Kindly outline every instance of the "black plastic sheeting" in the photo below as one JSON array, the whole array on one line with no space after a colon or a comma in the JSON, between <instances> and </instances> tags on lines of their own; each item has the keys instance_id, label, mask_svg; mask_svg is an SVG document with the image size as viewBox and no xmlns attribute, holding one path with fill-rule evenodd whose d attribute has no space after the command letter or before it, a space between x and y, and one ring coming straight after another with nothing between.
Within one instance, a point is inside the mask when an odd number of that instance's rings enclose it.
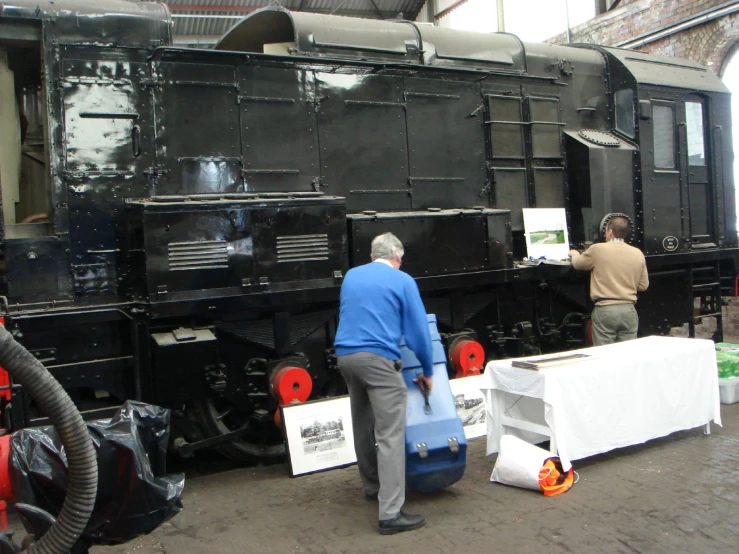
<instances>
[{"instance_id":1,"label":"black plastic sheeting","mask_svg":"<svg viewBox=\"0 0 739 554\"><path fill-rule=\"evenodd\" d=\"M166 453L169 437L170 410L139 402L127 401L112 419L87 422L97 454L99 481L96 503L82 539L91 544L111 545L124 543L140 535L149 533L183 509L181 498L184 487L184 474L166 475ZM61 509L67 489L67 460L61 441L52 426L19 430L11 436L10 475L15 501L37 506L56 517Z\"/></svg>"}]
</instances>

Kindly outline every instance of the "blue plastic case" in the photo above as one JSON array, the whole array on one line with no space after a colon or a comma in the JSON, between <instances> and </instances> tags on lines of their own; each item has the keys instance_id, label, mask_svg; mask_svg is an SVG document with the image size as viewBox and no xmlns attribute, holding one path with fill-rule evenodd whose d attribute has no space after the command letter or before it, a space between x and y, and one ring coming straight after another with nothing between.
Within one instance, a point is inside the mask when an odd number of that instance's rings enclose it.
<instances>
[{"instance_id":1,"label":"blue plastic case","mask_svg":"<svg viewBox=\"0 0 739 554\"><path fill-rule=\"evenodd\" d=\"M458 481L463 477L466 465L466 455L467 445L462 422L457 414L453 396L450 388L446 364L446 358L437 327L436 315L427 314L433 345L433 358L434 362L433 389L429 397L430 411L426 413L424 397L419 386L412 382L422 370L420 363L410 349L401 340L401 348L403 367L402 374L408 390L406 417L406 483L410 489L420 492L430 492L444 488Z\"/></svg>"}]
</instances>

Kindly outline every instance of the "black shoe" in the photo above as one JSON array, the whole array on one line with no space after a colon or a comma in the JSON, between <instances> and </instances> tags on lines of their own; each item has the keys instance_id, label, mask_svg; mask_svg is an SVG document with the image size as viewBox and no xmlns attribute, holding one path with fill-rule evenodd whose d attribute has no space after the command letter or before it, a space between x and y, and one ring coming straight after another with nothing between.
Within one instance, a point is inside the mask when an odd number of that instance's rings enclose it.
<instances>
[{"instance_id":1,"label":"black shoe","mask_svg":"<svg viewBox=\"0 0 739 554\"><path fill-rule=\"evenodd\" d=\"M365 492L364 495L365 495L365 499L369 501L373 501L378 499L378 492L373 493L369 493Z\"/></svg>"},{"instance_id":2,"label":"black shoe","mask_svg":"<svg viewBox=\"0 0 739 554\"><path fill-rule=\"evenodd\" d=\"M385 535L395 534L401 532L413 530L423 527L426 522L424 515L415 515L407 514L402 511L400 511L398 515L392 519L379 521L379 530L380 534Z\"/></svg>"}]
</instances>

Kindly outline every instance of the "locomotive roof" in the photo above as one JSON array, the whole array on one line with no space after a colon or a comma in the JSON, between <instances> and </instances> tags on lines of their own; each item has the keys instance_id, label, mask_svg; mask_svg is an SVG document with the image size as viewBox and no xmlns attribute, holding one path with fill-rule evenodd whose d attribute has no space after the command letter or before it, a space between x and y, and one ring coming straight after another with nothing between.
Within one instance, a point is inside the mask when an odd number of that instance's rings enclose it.
<instances>
[{"instance_id":1,"label":"locomotive roof","mask_svg":"<svg viewBox=\"0 0 739 554\"><path fill-rule=\"evenodd\" d=\"M172 41L172 21L168 8L163 4L148 2L132 2L128 0L65 0L61 1L49 0L14 0L7 2L0 0L0 21L6 20L12 23L27 20L40 20L49 25L50 33L57 40L63 43L87 44L92 43L105 45L149 48L153 46L169 45ZM38 36L31 36L37 40Z\"/></svg>"},{"instance_id":2,"label":"locomotive roof","mask_svg":"<svg viewBox=\"0 0 739 554\"><path fill-rule=\"evenodd\" d=\"M267 52L338 59L381 61L432 66L483 69L523 74L527 73L527 49L540 53L541 45L524 44L514 35L503 33L475 33L418 24L408 21L372 20L290 11L281 8L269 7L253 13L232 27L214 47L218 50L261 53ZM699 64L688 60L656 56L636 51L582 44L577 47L600 51L613 62L620 63L633 77L636 83L676 87L715 92L729 92L718 76ZM572 45L549 48L555 55L576 56Z\"/></svg>"},{"instance_id":3,"label":"locomotive roof","mask_svg":"<svg viewBox=\"0 0 739 554\"><path fill-rule=\"evenodd\" d=\"M530 56L547 55L542 49L545 45L524 44L514 35L503 33L475 33L423 25L410 21L373 20L290 11L281 8L269 7L253 13L232 27L216 45L216 49L243 52L280 52L280 46L285 54L364 61L383 62L527 74ZM152 2L132 2L128 0L56 0L14 0L10 2L0 1L0 18L13 22L36 20L49 21L49 33L61 43L90 43L147 48L172 44L172 20L166 5ZM601 52L612 63L618 64L633 76L636 83L724 93L730 92L715 73L692 61L651 55L637 51L583 44L577 46ZM547 46L552 55L569 58L576 57L572 46ZM39 40L38 30L34 27L33 39Z\"/></svg>"},{"instance_id":4,"label":"locomotive roof","mask_svg":"<svg viewBox=\"0 0 739 554\"><path fill-rule=\"evenodd\" d=\"M218 50L262 53L269 49L269 45L286 44L290 54L321 57L361 59L433 66L461 66L482 67L515 73L525 73L525 58L523 44L515 35L503 33L473 33L422 25L409 21L372 20L289 11L279 8L265 8L250 15L230 29L214 47Z\"/></svg>"},{"instance_id":5,"label":"locomotive roof","mask_svg":"<svg viewBox=\"0 0 739 554\"><path fill-rule=\"evenodd\" d=\"M633 76L637 83L664 86L668 86L714 92L729 92L729 90L714 72L695 62L690 60L653 55L637 51L615 48L604 47L600 48L618 60Z\"/></svg>"}]
</instances>

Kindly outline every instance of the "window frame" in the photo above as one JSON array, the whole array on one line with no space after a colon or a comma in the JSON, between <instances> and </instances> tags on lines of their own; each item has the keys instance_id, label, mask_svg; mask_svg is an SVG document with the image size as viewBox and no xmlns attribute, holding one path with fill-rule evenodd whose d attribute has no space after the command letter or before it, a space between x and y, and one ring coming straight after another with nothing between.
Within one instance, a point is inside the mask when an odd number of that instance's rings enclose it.
<instances>
[{"instance_id":1,"label":"window frame","mask_svg":"<svg viewBox=\"0 0 739 554\"><path fill-rule=\"evenodd\" d=\"M652 116L651 120L652 124L652 147L653 163L655 171L671 172L675 172L679 171L679 162L677 149L678 143L677 124L676 117L677 115L675 102L664 100L652 100ZM672 149L671 157L672 165L668 167L662 165L658 165L657 148L658 140L655 132L657 129L657 118L656 113L659 108L665 108L671 110L672 115L671 119Z\"/></svg>"},{"instance_id":2,"label":"window frame","mask_svg":"<svg viewBox=\"0 0 739 554\"><path fill-rule=\"evenodd\" d=\"M708 143L706 133L707 126L706 123L706 103L704 99L698 96L692 95L686 98L684 103L685 109L686 135L686 149L687 163L689 167L708 167L708 159L709 155L708 148ZM699 121L700 125L702 156L703 163L696 165L691 163L691 127L688 114L688 104L694 104L700 106L700 117Z\"/></svg>"},{"instance_id":3,"label":"window frame","mask_svg":"<svg viewBox=\"0 0 739 554\"><path fill-rule=\"evenodd\" d=\"M613 96L614 118L614 129L626 137L632 139L636 139L636 112L635 103L637 95L635 90L631 88L623 88L614 92ZM631 133L628 133L619 127L619 104L617 101L617 97L620 93L629 91L631 94Z\"/></svg>"}]
</instances>

